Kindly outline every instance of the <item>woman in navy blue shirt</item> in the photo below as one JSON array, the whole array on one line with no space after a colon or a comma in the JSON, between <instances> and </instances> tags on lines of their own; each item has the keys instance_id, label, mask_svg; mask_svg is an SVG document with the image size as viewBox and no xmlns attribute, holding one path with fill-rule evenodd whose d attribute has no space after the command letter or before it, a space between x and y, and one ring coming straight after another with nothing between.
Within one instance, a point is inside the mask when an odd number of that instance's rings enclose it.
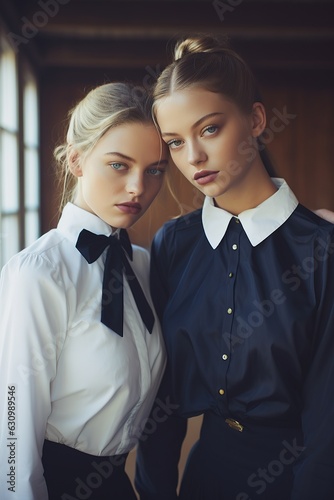
<instances>
[{"instance_id":1,"label":"woman in navy blue shirt","mask_svg":"<svg viewBox=\"0 0 334 500\"><path fill-rule=\"evenodd\" d=\"M266 114L251 71L239 55L218 40L205 36L186 39L177 45L175 61L162 72L155 88L154 114L164 141L168 144L174 162L187 179L205 195L204 208L168 222L155 235L152 247L152 295L162 323L168 356L168 366L158 397L169 402L168 411L139 445L136 484L142 500L172 500L176 498L177 466L188 417L204 414L200 438L190 453L181 485L180 496L181 500L290 500L332 500L334 496L334 400L332 396L334 378L334 226L300 204L284 179L273 177L265 166L261 136L266 127Z\"/></svg>"}]
</instances>

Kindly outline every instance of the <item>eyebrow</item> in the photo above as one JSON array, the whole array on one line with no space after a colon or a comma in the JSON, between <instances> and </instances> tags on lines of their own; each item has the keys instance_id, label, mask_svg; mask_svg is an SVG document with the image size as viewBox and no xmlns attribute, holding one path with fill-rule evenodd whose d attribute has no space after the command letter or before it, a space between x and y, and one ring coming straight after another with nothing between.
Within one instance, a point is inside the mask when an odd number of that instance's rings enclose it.
<instances>
[{"instance_id":1,"label":"eyebrow","mask_svg":"<svg viewBox=\"0 0 334 500\"><path fill-rule=\"evenodd\" d=\"M222 112L213 112L202 117L193 124L191 128L194 129L204 121L209 118L220 115L224 115L224 113ZM168 136L174 136L179 134L176 132L163 132L165 133L161 133L161 134L163 137Z\"/></svg>"},{"instance_id":2,"label":"eyebrow","mask_svg":"<svg viewBox=\"0 0 334 500\"><path fill-rule=\"evenodd\" d=\"M118 156L123 159L134 162L135 160L132 158L128 156L118 152L108 152L104 154L106 155L104 156L114 155Z\"/></svg>"},{"instance_id":3,"label":"eyebrow","mask_svg":"<svg viewBox=\"0 0 334 500\"><path fill-rule=\"evenodd\" d=\"M108 155L116 156L120 157L120 158L131 162L135 162L136 160L122 153L118 152L108 152L104 154L106 155L104 156L110 156ZM151 164L147 166L149 167L153 167L161 165L165 165L168 164L168 160L166 159L162 159L160 160Z\"/></svg>"}]
</instances>

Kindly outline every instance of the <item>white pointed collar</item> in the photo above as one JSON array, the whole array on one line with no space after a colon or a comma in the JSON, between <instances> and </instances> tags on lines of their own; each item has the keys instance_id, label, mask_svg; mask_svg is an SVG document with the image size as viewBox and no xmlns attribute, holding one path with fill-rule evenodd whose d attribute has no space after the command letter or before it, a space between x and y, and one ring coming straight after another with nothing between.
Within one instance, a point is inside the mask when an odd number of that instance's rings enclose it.
<instances>
[{"instance_id":1,"label":"white pointed collar","mask_svg":"<svg viewBox=\"0 0 334 500\"><path fill-rule=\"evenodd\" d=\"M238 217L252 246L256 246L268 237L286 221L297 207L298 201L296 197L289 187L285 180L280 178L271 178L278 189L275 193L255 208L246 210L238 215ZM213 249L218 246L225 234L230 221L235 216L225 210L214 205L214 199L210 197L206 197L204 201L202 213L202 220L204 231L209 242Z\"/></svg>"}]
</instances>

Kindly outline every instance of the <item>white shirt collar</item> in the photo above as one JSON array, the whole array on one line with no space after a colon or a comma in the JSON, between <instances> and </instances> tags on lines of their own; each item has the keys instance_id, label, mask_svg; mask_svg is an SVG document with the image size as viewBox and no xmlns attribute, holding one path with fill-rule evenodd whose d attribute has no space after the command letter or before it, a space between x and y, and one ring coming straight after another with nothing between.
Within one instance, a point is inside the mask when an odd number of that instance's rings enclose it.
<instances>
[{"instance_id":1,"label":"white shirt collar","mask_svg":"<svg viewBox=\"0 0 334 500\"><path fill-rule=\"evenodd\" d=\"M97 216L69 202L65 206L59 221L57 227L70 241L76 242L78 236L82 229L88 230L97 234L102 234L108 236L111 234L119 234L119 230L117 230L113 233L112 227Z\"/></svg>"},{"instance_id":2,"label":"white shirt collar","mask_svg":"<svg viewBox=\"0 0 334 500\"><path fill-rule=\"evenodd\" d=\"M298 200L283 178L271 178L278 189L275 193L255 208L246 210L238 215L238 217L252 246L256 246L268 237L288 219L298 205ZM202 220L204 231L209 242L213 249L217 247L224 236L230 221L234 216L225 210L215 206L213 198L207 196L204 201L202 216Z\"/></svg>"}]
</instances>

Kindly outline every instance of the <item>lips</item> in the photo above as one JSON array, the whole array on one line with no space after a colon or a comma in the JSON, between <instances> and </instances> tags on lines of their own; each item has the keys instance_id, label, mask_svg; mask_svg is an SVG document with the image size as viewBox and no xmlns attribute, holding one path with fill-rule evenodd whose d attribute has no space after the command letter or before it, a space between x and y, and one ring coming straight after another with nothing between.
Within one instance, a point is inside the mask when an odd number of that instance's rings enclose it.
<instances>
[{"instance_id":1,"label":"lips","mask_svg":"<svg viewBox=\"0 0 334 500\"><path fill-rule=\"evenodd\" d=\"M119 204L116 205L120 211L121 210L123 213L132 214L138 214L142 209L141 205L139 203L131 202L127 202Z\"/></svg>"},{"instance_id":2,"label":"lips","mask_svg":"<svg viewBox=\"0 0 334 500\"><path fill-rule=\"evenodd\" d=\"M198 184L203 185L214 181L219 172L218 171L200 170L202 171L197 171L194 175L194 179Z\"/></svg>"}]
</instances>

